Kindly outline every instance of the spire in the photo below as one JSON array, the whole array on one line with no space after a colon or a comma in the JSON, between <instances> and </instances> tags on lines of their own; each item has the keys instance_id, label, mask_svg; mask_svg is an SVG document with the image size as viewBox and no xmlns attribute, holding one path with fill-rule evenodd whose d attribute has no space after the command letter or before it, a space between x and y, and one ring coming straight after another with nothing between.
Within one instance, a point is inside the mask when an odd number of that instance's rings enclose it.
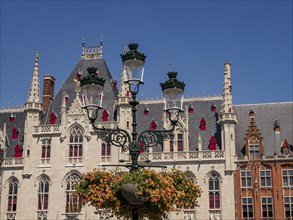
<instances>
[{"instance_id":1,"label":"spire","mask_svg":"<svg viewBox=\"0 0 293 220\"><path fill-rule=\"evenodd\" d=\"M231 65L229 62L225 62L224 65L224 80L223 95L222 112L223 113L233 113L234 111L232 107L232 93L231 76Z\"/></svg>"},{"instance_id":2,"label":"spire","mask_svg":"<svg viewBox=\"0 0 293 220\"><path fill-rule=\"evenodd\" d=\"M32 79L29 93L27 101L27 103L40 103L40 88L39 75L39 71L38 62L39 56L38 51L36 51L35 59L35 63L34 66Z\"/></svg>"}]
</instances>

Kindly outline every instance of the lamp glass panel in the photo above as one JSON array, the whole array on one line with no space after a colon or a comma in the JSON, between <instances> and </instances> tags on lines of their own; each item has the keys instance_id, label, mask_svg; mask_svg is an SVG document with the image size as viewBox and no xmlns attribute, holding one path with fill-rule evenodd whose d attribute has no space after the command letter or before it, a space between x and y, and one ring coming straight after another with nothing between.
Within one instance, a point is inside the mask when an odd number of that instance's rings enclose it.
<instances>
[{"instance_id":1,"label":"lamp glass panel","mask_svg":"<svg viewBox=\"0 0 293 220\"><path fill-rule=\"evenodd\" d=\"M129 60L124 62L124 69L126 74L126 78L125 81L126 81L130 84L138 84L142 82L143 82L144 70L144 62L140 60Z\"/></svg>"},{"instance_id":2,"label":"lamp glass panel","mask_svg":"<svg viewBox=\"0 0 293 220\"><path fill-rule=\"evenodd\" d=\"M103 88L101 85L95 84L89 84L83 86L83 101L85 106L95 105L101 107L102 107L103 92Z\"/></svg>"},{"instance_id":3,"label":"lamp glass panel","mask_svg":"<svg viewBox=\"0 0 293 220\"><path fill-rule=\"evenodd\" d=\"M181 89L175 88L168 88L163 91L163 95L165 100L165 110L176 109L182 109L182 104L183 92L185 92Z\"/></svg>"}]
</instances>

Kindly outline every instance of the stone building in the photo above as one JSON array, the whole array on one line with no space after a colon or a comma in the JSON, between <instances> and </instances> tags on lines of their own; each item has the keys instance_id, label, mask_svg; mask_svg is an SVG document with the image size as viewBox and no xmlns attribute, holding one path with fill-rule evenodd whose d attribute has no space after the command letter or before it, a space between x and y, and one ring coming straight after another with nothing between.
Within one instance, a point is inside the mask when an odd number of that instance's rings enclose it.
<instances>
[{"instance_id":1,"label":"stone building","mask_svg":"<svg viewBox=\"0 0 293 220\"><path fill-rule=\"evenodd\" d=\"M129 104L130 96L128 89L123 83L118 84L109 71L102 50L102 43L97 47L87 47L83 41L82 48L82 53L79 61L58 92L54 96L54 77L44 73L43 95L41 100L40 77L38 65L39 55L36 53L30 90L24 107L14 108L1 108L0 113L2 162L1 167L1 182L0 219L116 219L104 210L98 210L97 214L92 207L80 207L78 199L72 196L81 174L98 167L102 169L116 169L105 165L118 164L121 159L128 160L129 156L127 152L103 142L98 138L89 121L85 110L81 107L79 81L81 77L86 75L89 67L97 68L97 74L105 80L104 93L104 109L100 112L98 124L112 128L117 126L131 132L131 108ZM159 147L142 149L139 161L150 160L153 165L165 165L170 169L175 168L192 171L194 180L202 188L202 194L198 201L200 206L183 210L180 214L170 213L169 219L222 219L226 220L240 218L242 210L238 208L243 192L239 193L242 188L239 184L239 173L243 166L248 160L239 149L243 147L243 140L246 136L243 127L247 128L249 121L246 117L249 112L248 107L256 109L259 105L232 105L231 63L224 63L223 91L222 96L213 96L184 99L184 111L180 116L179 122L173 135ZM286 144L277 141L271 142L270 134L271 126L263 128L264 142L268 135L268 141L265 146L276 147L276 157L286 150L285 146L292 146L292 111L293 103L282 103L262 104L260 108L263 113L262 122L280 116L279 121L282 126L282 137L286 136ZM169 125L167 116L163 111L163 100L145 100L141 99L137 110L138 131L149 129L167 129ZM285 174L290 180L293 176L289 168ZM278 176L280 173L282 165L278 165ZM287 155L285 158L292 161L292 157ZM125 77L122 70L121 83ZM279 164L280 159L272 161ZM279 189L279 197L283 195Z\"/></svg>"}]
</instances>

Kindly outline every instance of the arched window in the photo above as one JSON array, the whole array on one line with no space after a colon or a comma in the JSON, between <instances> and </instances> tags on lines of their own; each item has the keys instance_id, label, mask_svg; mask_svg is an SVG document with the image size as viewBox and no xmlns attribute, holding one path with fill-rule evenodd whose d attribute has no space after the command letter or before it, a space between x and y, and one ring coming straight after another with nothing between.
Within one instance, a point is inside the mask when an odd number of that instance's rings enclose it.
<instances>
[{"instance_id":1,"label":"arched window","mask_svg":"<svg viewBox=\"0 0 293 220\"><path fill-rule=\"evenodd\" d=\"M49 139L45 139L43 140L42 141L42 148L41 155L41 159L50 159L51 149L51 140Z\"/></svg>"},{"instance_id":2,"label":"arched window","mask_svg":"<svg viewBox=\"0 0 293 220\"><path fill-rule=\"evenodd\" d=\"M253 135L254 136L249 137L248 141L249 151L249 155L251 160L258 159L260 158L260 145L259 147L260 142L259 138L257 136Z\"/></svg>"},{"instance_id":3,"label":"arched window","mask_svg":"<svg viewBox=\"0 0 293 220\"><path fill-rule=\"evenodd\" d=\"M49 188L49 180L46 176L42 176L39 181L38 198L38 210L43 211L48 210Z\"/></svg>"},{"instance_id":4,"label":"arched window","mask_svg":"<svg viewBox=\"0 0 293 220\"><path fill-rule=\"evenodd\" d=\"M76 173L72 173L67 177L66 182L66 203L65 212L68 213L78 213L81 211L81 207L78 194L76 192L76 187L80 179L80 176Z\"/></svg>"},{"instance_id":5,"label":"arched window","mask_svg":"<svg viewBox=\"0 0 293 220\"><path fill-rule=\"evenodd\" d=\"M220 198L221 200L220 185L220 180L219 176L215 173L214 172L209 175L209 183L208 181L209 187L209 209L220 209L221 207L221 203Z\"/></svg>"},{"instance_id":6,"label":"arched window","mask_svg":"<svg viewBox=\"0 0 293 220\"><path fill-rule=\"evenodd\" d=\"M81 158L83 153L83 131L79 126L75 126L70 130L69 145L69 158Z\"/></svg>"},{"instance_id":7,"label":"arched window","mask_svg":"<svg viewBox=\"0 0 293 220\"><path fill-rule=\"evenodd\" d=\"M176 148L178 152L180 151L184 151L184 134L182 130L180 129L178 129L173 132L175 133L170 134L169 139L169 148L170 152L172 152L176 151Z\"/></svg>"},{"instance_id":8,"label":"arched window","mask_svg":"<svg viewBox=\"0 0 293 220\"><path fill-rule=\"evenodd\" d=\"M17 202L18 186L18 180L14 177L10 179L9 184L8 201L7 213L8 212L16 212L17 206Z\"/></svg>"},{"instance_id":9,"label":"arched window","mask_svg":"<svg viewBox=\"0 0 293 220\"><path fill-rule=\"evenodd\" d=\"M111 156L111 146L108 142L108 144L104 143L102 145L101 152L101 156Z\"/></svg>"}]
</instances>

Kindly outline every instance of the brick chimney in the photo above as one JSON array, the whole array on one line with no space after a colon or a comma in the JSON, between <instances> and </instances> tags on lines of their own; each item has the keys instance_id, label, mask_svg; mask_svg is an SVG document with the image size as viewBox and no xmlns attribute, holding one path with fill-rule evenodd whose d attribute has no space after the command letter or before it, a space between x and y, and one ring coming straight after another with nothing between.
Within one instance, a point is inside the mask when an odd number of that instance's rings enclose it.
<instances>
[{"instance_id":1,"label":"brick chimney","mask_svg":"<svg viewBox=\"0 0 293 220\"><path fill-rule=\"evenodd\" d=\"M51 101L54 99L54 88L55 78L53 76L49 75L44 75L43 84L43 102L42 100L43 107L43 111L45 112L49 106Z\"/></svg>"}]
</instances>

